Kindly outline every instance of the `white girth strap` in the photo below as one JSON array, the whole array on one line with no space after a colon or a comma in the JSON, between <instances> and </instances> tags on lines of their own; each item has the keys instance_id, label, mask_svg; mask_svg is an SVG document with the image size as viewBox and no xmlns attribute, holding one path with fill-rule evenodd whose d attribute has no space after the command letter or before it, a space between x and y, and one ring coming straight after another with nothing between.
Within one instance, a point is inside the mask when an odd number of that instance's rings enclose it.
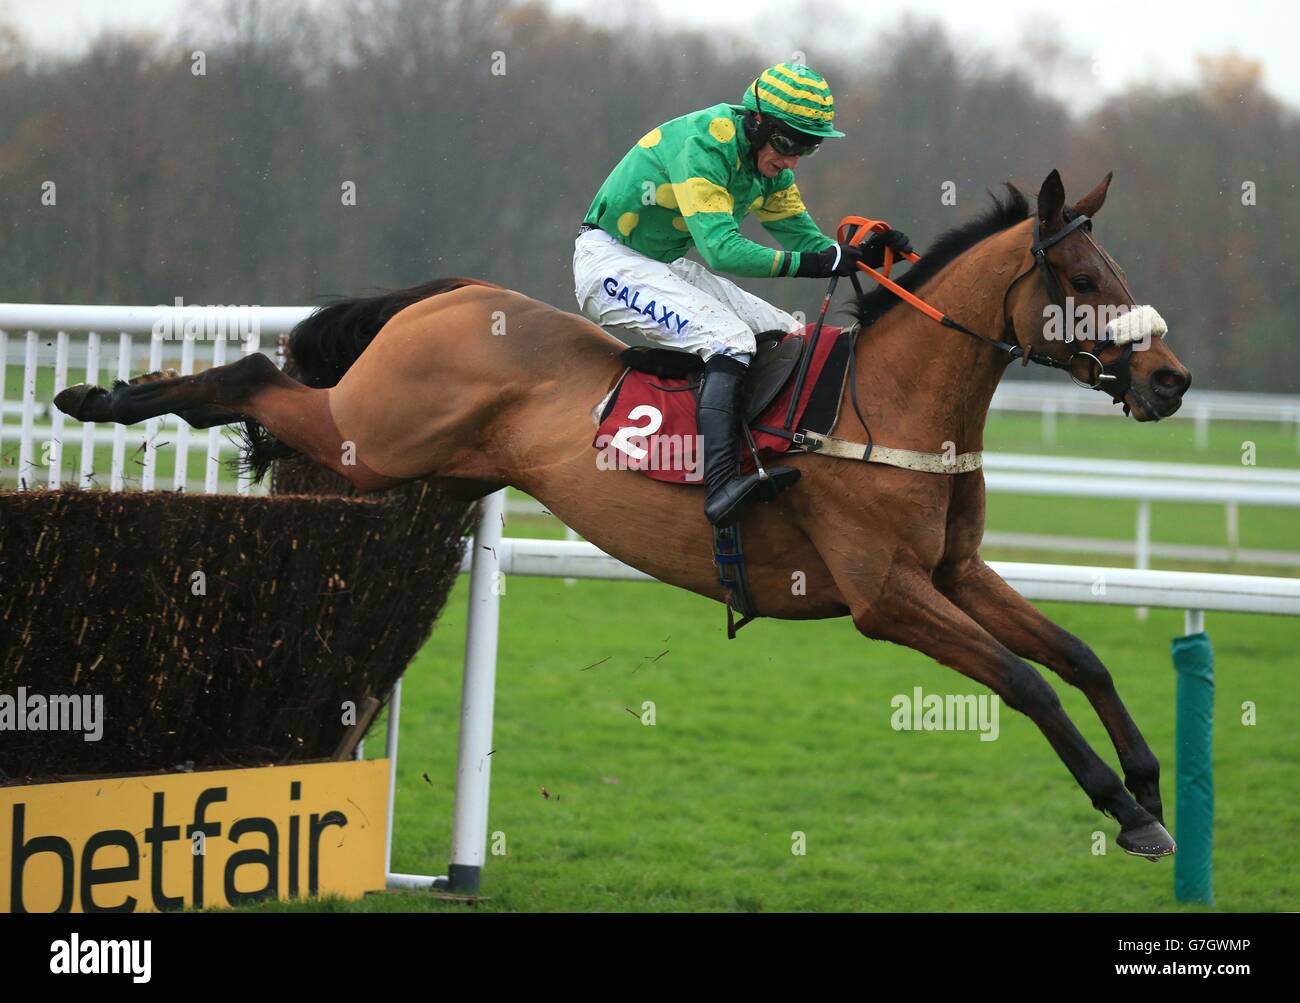
<instances>
[{"instance_id":1,"label":"white girth strap","mask_svg":"<svg viewBox=\"0 0 1300 1003\"><path fill-rule=\"evenodd\" d=\"M866 444L804 430L795 436L795 443L816 454L883 464L915 471L952 475L973 471L982 467L982 452L971 452L951 456L946 453L931 453L874 445L868 458Z\"/></svg>"}]
</instances>

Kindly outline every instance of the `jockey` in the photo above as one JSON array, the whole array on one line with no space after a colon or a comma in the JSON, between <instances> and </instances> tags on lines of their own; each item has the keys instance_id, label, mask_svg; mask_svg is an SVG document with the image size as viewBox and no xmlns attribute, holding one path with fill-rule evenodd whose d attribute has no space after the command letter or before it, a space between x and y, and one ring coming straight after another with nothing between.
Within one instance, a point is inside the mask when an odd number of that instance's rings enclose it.
<instances>
[{"instance_id":1,"label":"jockey","mask_svg":"<svg viewBox=\"0 0 1300 1003\"><path fill-rule=\"evenodd\" d=\"M873 235L857 248L823 235L804 206L792 172L800 157L814 154L824 138L845 135L833 128L834 103L826 80L806 65L782 63L765 70L747 89L740 105L718 104L669 121L645 134L614 168L593 199L576 238L573 266L577 301L584 315L604 328L632 332L660 345L699 354L706 364L696 414L703 445L706 518L719 527L735 523L761 483L758 473L738 475L737 411L743 378L761 332L800 330L799 321L713 272L743 276L824 278L851 274L858 260L879 268L887 246L905 253L911 245L901 231ZM742 237L738 224L751 210L784 250L776 250ZM769 482L757 495L768 499L798 480L800 471L787 467L768 467ZM682 257L694 245L705 266Z\"/></svg>"}]
</instances>

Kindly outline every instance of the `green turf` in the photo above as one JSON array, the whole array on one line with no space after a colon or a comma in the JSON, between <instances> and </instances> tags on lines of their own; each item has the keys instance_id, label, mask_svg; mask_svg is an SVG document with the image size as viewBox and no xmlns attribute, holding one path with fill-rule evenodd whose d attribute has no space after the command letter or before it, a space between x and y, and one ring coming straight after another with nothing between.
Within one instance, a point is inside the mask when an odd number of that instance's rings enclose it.
<instances>
[{"instance_id":1,"label":"green turf","mask_svg":"<svg viewBox=\"0 0 1300 1003\"><path fill-rule=\"evenodd\" d=\"M896 732L889 726L891 696L912 692L979 693L981 689L915 652L860 638L847 620L810 623L760 621L726 642L720 608L703 598L651 585L510 578L503 602L490 831L504 834L506 855L488 857L481 910L1173 910L1171 861L1151 865L1114 847L1115 824L1094 811L1040 734L1026 719L1002 708L999 739L981 743L973 732ZM1207 618L1216 653L1217 908L1228 910L1293 910L1300 906L1300 807L1292 795L1300 785L1300 708L1292 697L1300 624L1278 618L1220 614ZM442 870L448 854L466 595L462 580L433 635L405 677L394 870L418 873ZM1173 824L1173 680L1168 641L1181 630L1181 612L1157 611L1139 628L1131 610L1047 604L1049 614L1090 642L1114 673L1120 692L1163 765L1167 819ZM298 903L271 908L465 909L412 892L375 895L360 904ZM1104 759L1117 762L1100 724L1080 694L1051 677L1069 714ZM1240 706L1249 699L1258 707L1258 725L1242 726ZM645 727L637 717L644 701L655 701L657 724ZM807 855L790 853L795 831L806 833ZM1106 856L1092 855L1093 832L1105 833ZM370 752L383 749L379 725Z\"/></svg>"},{"instance_id":2,"label":"green turf","mask_svg":"<svg viewBox=\"0 0 1300 1003\"><path fill-rule=\"evenodd\" d=\"M1139 423L1123 418L1117 407L1113 416L1057 415L1055 443L1044 442L1041 418L1035 414L991 411L986 427L985 448L996 452L1071 455L1081 457L1212 464L1232 466L1241 465L1246 442L1254 444L1255 466L1300 468L1300 442L1294 422L1281 423L1263 422L1211 421L1205 450L1196 448L1195 426L1189 412L1159 423Z\"/></svg>"},{"instance_id":3,"label":"green turf","mask_svg":"<svg viewBox=\"0 0 1300 1003\"><path fill-rule=\"evenodd\" d=\"M755 624L727 643L718 606L680 591L631 584L512 579L504 599L490 831L503 833L507 853L489 858L480 910L1198 910L1172 900L1172 861L1149 865L1114 848L1115 824L1094 811L1033 725L1003 708L1000 739L983 744L973 733L898 733L889 728L890 698L920 685L928 692L979 693L983 690L918 653L860 638L847 621ZM1300 784L1300 755L1292 739L1300 714L1290 695L1300 624L1280 618L1213 614L1208 619L1220 671L1216 727L1217 909L1288 910L1300 905L1296 832L1300 808L1282 793ZM465 605L463 581L406 679L393 869L421 873L441 869L448 850ZM1156 610L1141 624L1131 610L1044 604L1050 615L1090 642L1114 671L1121 694L1164 765L1167 819L1173 826L1173 678L1168 641L1183 629L1181 611ZM406 891L369 896L363 903L274 904L273 909L460 910L465 906ZM1026 531L1069 532L1042 519L1041 499L993 496L989 523ZM1156 539L1221 541L1215 506L1182 506L1181 532L1161 533L1164 506L1156 506ZM1107 762L1118 764L1104 731L1085 700L1049 674L1072 718ZM1250 512L1242 536L1257 514L1276 521L1258 535L1265 547L1297 528L1294 512ZM558 537L563 530L553 518L515 518L507 526L508 535ZM633 716L647 699L656 704L657 724L648 728ZM1249 699L1260 709L1259 725L1241 724L1241 704ZM990 559L1043 560L1051 554L989 552ZM1087 518L1086 507L1067 501L1066 526ZM790 853L795 831L806 833L807 855ZM1120 537L1132 523L1132 510L1115 516ZM1092 854L1095 832L1105 833L1106 856ZM1071 554L1073 563L1110 563Z\"/></svg>"},{"instance_id":4,"label":"green turf","mask_svg":"<svg viewBox=\"0 0 1300 1003\"><path fill-rule=\"evenodd\" d=\"M1137 500L1093 500L990 492L987 496L986 529L996 531L1133 540L1136 536ZM1223 503L1198 504L1177 502L1154 502L1151 509L1151 534L1154 542L1226 545L1227 535ZM1259 506L1240 506L1239 511L1240 546L1251 548L1282 550L1300 550L1300 508L1278 508Z\"/></svg>"}]
</instances>

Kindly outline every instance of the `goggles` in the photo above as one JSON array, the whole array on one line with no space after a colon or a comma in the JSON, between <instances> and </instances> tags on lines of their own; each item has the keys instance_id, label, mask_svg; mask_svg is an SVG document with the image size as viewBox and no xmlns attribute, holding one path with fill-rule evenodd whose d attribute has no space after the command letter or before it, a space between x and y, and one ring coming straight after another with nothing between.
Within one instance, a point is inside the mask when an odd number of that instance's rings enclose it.
<instances>
[{"instance_id":1,"label":"goggles","mask_svg":"<svg viewBox=\"0 0 1300 1003\"><path fill-rule=\"evenodd\" d=\"M810 156L816 153L820 146L821 139L800 134L796 136L784 131L778 126L770 134L768 141L776 152L782 156Z\"/></svg>"}]
</instances>

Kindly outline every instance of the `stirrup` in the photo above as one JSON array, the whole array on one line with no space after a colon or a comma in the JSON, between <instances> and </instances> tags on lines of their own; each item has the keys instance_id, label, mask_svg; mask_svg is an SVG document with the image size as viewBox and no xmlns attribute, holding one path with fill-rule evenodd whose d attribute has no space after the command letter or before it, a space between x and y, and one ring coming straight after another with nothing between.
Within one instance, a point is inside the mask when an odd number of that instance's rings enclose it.
<instances>
[{"instance_id":1,"label":"stirrup","mask_svg":"<svg viewBox=\"0 0 1300 1003\"><path fill-rule=\"evenodd\" d=\"M716 527L723 528L737 523L753 501L770 501L781 491L795 484L800 478L800 471L792 468L778 467L767 470L768 477L762 479L757 472L734 476L704 501L706 518ZM727 507L712 515L710 510L721 503Z\"/></svg>"},{"instance_id":2,"label":"stirrup","mask_svg":"<svg viewBox=\"0 0 1300 1003\"><path fill-rule=\"evenodd\" d=\"M757 498L765 502L774 500L776 496L799 481L802 472L798 469L786 467L774 467L766 470L767 477L760 479Z\"/></svg>"},{"instance_id":3,"label":"stirrup","mask_svg":"<svg viewBox=\"0 0 1300 1003\"><path fill-rule=\"evenodd\" d=\"M798 482L801 475L799 470L787 467L775 467L770 470L766 469L750 428L742 412L739 424L745 444L748 448L755 466L755 472L759 478L759 501L771 501L782 491Z\"/></svg>"}]
</instances>

